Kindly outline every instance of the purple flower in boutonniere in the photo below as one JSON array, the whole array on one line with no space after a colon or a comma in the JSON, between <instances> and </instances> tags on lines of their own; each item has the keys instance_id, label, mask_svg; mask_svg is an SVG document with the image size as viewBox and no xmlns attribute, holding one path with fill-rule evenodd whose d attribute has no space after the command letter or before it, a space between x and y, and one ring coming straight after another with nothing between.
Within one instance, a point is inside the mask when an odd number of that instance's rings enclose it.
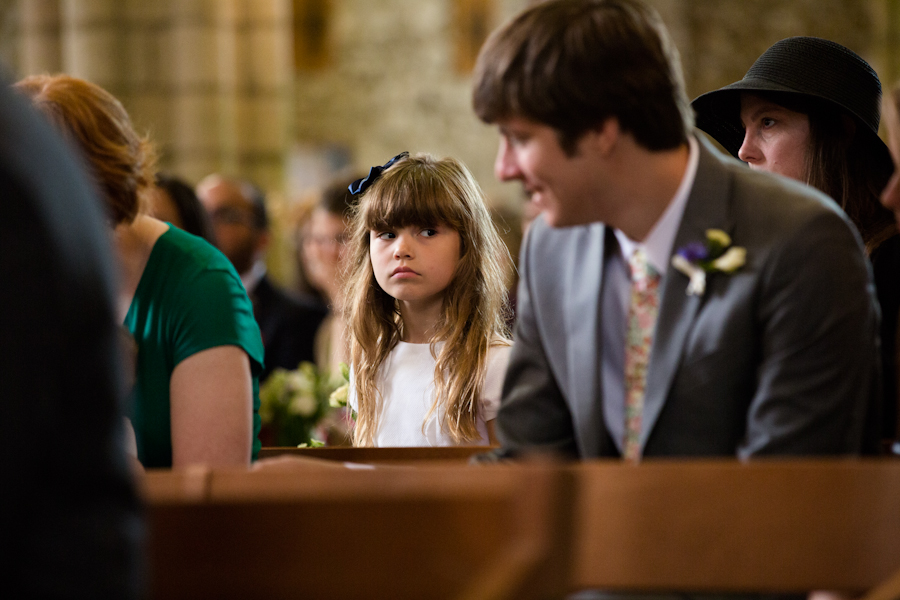
<instances>
[{"instance_id":1,"label":"purple flower in boutonniere","mask_svg":"<svg viewBox=\"0 0 900 600\"><path fill-rule=\"evenodd\" d=\"M692 242L679 249L672 258L672 265L680 272L689 277L689 283L686 290L686 294L701 296L705 293L706 273L722 272L730 274L742 267L746 261L746 249L742 247L732 246L732 240L726 232L718 229L708 229L706 233L706 243Z\"/></svg>"},{"instance_id":2,"label":"purple flower in boutonniere","mask_svg":"<svg viewBox=\"0 0 900 600\"><path fill-rule=\"evenodd\" d=\"M677 254L683 257L689 262L695 263L707 259L708 253L706 246L699 242L691 242L679 250Z\"/></svg>"}]
</instances>

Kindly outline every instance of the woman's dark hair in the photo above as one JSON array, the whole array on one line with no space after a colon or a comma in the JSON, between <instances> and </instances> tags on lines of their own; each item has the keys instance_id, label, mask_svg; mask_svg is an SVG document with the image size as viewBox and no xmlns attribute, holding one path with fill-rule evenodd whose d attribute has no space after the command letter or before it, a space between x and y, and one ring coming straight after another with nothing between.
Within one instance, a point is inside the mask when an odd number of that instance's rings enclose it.
<instances>
[{"instance_id":1,"label":"woman's dark hair","mask_svg":"<svg viewBox=\"0 0 900 600\"><path fill-rule=\"evenodd\" d=\"M196 195L193 188L184 181L173 175L158 173L155 177L155 186L167 193L172 200L181 220L184 231L199 236L215 246L214 231L208 214Z\"/></svg>"},{"instance_id":2,"label":"woman's dark hair","mask_svg":"<svg viewBox=\"0 0 900 600\"><path fill-rule=\"evenodd\" d=\"M828 195L838 203L858 229L869 254L882 242L897 231L893 213L882 206L879 198L895 167L864 138L863 126L857 123L847 112L830 102L803 95L768 93L761 95L790 110L805 114L809 117L810 142L806 163L806 182Z\"/></svg>"},{"instance_id":3,"label":"woman's dark hair","mask_svg":"<svg viewBox=\"0 0 900 600\"><path fill-rule=\"evenodd\" d=\"M349 192L349 186L359 178L354 175L353 178L345 177L334 181L324 190L320 199L318 206L325 209L330 213L344 218L347 223L351 217L359 200L359 196L355 196Z\"/></svg>"}]
</instances>

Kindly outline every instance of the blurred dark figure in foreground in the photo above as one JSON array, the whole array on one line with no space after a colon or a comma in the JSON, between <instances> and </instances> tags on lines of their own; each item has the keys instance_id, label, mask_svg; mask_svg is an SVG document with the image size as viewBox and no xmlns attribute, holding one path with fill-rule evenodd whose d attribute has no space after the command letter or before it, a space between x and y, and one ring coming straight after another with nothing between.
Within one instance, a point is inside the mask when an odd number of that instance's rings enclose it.
<instances>
[{"instance_id":1,"label":"blurred dark figure in foreground","mask_svg":"<svg viewBox=\"0 0 900 600\"><path fill-rule=\"evenodd\" d=\"M114 311L114 291L109 236L99 204L80 169L56 133L5 84L0 91L0 192L5 210L0 227L0 338L3 349L0 376L3 385L0 420L5 425L0 448L0 552L4 556L0 576L9 597L71 598L138 598L138 546L142 533L136 495L124 449L122 400L124 395Z\"/></svg>"}]
</instances>

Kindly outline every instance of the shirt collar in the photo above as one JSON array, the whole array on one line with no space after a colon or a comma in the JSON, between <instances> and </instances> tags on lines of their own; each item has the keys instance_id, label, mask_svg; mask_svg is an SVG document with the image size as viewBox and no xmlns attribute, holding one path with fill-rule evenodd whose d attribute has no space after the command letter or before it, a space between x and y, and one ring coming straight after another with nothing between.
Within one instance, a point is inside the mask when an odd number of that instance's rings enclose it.
<instances>
[{"instance_id":1,"label":"shirt collar","mask_svg":"<svg viewBox=\"0 0 900 600\"><path fill-rule=\"evenodd\" d=\"M240 276L245 289L248 294L252 292L260 281L265 275L267 271L265 264L262 260L256 260L250 270Z\"/></svg>"},{"instance_id":2,"label":"shirt collar","mask_svg":"<svg viewBox=\"0 0 900 600\"><path fill-rule=\"evenodd\" d=\"M699 160L699 149L698 142L693 136L689 136L689 157L685 172L675 194L662 215L655 224L643 242L639 243L632 240L618 229L614 230L626 263L638 247L643 247L647 255L648 262L661 277L666 273L675 238L682 219L686 204L695 179Z\"/></svg>"}]
</instances>

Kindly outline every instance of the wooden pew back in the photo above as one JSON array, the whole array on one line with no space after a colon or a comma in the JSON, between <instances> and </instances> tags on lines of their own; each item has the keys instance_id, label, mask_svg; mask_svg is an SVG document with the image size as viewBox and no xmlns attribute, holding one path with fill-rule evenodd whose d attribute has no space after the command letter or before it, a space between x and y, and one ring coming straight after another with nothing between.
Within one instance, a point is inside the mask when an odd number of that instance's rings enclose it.
<instances>
[{"instance_id":1,"label":"wooden pew back","mask_svg":"<svg viewBox=\"0 0 900 600\"><path fill-rule=\"evenodd\" d=\"M149 509L151 585L151 598L298 598L528 598L559 597L567 583L565 543L569 536L565 520L571 513L562 470L541 466L471 468L425 466L418 468L387 467L369 471L314 467L278 472L211 471L207 496L202 502L193 496L182 501L169 494L157 494Z\"/></svg>"},{"instance_id":2,"label":"wooden pew back","mask_svg":"<svg viewBox=\"0 0 900 600\"><path fill-rule=\"evenodd\" d=\"M572 466L524 465L479 468L422 462L416 467L382 466L372 470L350 470L328 460L288 470L257 473L196 469L185 472L150 472L143 484L150 507L152 598L222 597L513 598L562 597L566 591L585 589L650 592L803 592L816 589L867 591L893 577L894 585L880 586L870 600L897 600L900 592L900 514L900 461L777 460L740 464L733 460L644 462L640 467L609 461Z\"/></svg>"},{"instance_id":3,"label":"wooden pew back","mask_svg":"<svg viewBox=\"0 0 900 600\"><path fill-rule=\"evenodd\" d=\"M614 463L585 464L573 468L576 484L573 589L597 588L611 590L735 592L803 592L816 589L863 591L880 584L900 568L900 461L772 461L741 464L734 461L649 462L636 466Z\"/></svg>"}]
</instances>

